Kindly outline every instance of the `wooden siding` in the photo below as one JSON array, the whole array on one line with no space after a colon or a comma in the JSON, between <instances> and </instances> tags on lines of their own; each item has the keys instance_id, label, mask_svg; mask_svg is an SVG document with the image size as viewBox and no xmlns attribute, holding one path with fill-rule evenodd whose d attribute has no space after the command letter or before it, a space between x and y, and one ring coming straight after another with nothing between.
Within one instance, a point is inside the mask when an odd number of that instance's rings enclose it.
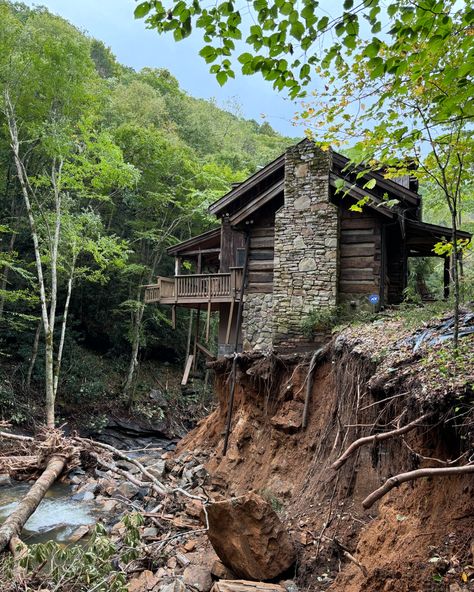
<instances>
[{"instance_id":1,"label":"wooden siding","mask_svg":"<svg viewBox=\"0 0 474 592\"><path fill-rule=\"evenodd\" d=\"M222 218L221 233L220 270L221 273L227 273L231 267L237 266L237 249L244 248L245 246L245 238L244 233L234 230L231 226L227 218Z\"/></svg>"},{"instance_id":2,"label":"wooden siding","mask_svg":"<svg viewBox=\"0 0 474 592\"><path fill-rule=\"evenodd\" d=\"M254 223L250 228L250 245L248 267L248 274L247 293L272 293L273 289L273 269L274 247L274 214L269 214Z\"/></svg>"},{"instance_id":3,"label":"wooden siding","mask_svg":"<svg viewBox=\"0 0 474 592\"><path fill-rule=\"evenodd\" d=\"M407 258L406 247L403 241L399 224L386 226L386 248L387 270L387 300L388 304L397 304L403 301L403 292L406 286L407 280Z\"/></svg>"},{"instance_id":4,"label":"wooden siding","mask_svg":"<svg viewBox=\"0 0 474 592\"><path fill-rule=\"evenodd\" d=\"M367 209L361 213L350 211L341 207L340 232L339 295L340 301L358 300L371 294L380 294L381 260L381 219Z\"/></svg>"}]
</instances>

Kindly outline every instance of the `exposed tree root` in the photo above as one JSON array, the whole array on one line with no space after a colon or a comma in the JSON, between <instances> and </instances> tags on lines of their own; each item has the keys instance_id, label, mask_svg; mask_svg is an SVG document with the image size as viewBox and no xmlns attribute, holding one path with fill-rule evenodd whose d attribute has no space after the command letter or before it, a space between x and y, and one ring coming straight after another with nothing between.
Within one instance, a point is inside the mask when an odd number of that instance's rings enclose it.
<instances>
[{"instance_id":1,"label":"exposed tree root","mask_svg":"<svg viewBox=\"0 0 474 592\"><path fill-rule=\"evenodd\" d=\"M367 444L373 443L393 438L411 431L429 418L431 414L424 414L415 420L400 428L393 430L359 438L360 439L354 441L338 459L333 463L332 468L336 470L340 469L350 456L359 448Z\"/></svg>"},{"instance_id":2,"label":"exposed tree root","mask_svg":"<svg viewBox=\"0 0 474 592\"><path fill-rule=\"evenodd\" d=\"M377 501L387 494L389 491L403 483L425 477L434 477L460 475L474 473L474 463L458 467L426 468L420 469L396 475L390 478L379 488L373 492L363 500L362 505L365 509L369 508Z\"/></svg>"}]
</instances>

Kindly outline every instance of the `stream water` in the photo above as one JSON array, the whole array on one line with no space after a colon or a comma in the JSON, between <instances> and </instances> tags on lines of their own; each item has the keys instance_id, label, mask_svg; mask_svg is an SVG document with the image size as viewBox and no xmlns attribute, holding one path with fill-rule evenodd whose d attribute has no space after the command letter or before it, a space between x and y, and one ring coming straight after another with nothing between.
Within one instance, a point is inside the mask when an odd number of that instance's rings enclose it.
<instances>
[{"instance_id":1,"label":"stream water","mask_svg":"<svg viewBox=\"0 0 474 592\"><path fill-rule=\"evenodd\" d=\"M37 509L27 522L22 532L22 540L28 544L43 542L54 539L58 542L67 542L70 536L79 526L93 524L97 521L99 512L93 502L76 501L72 499L73 492L69 485L56 483L49 490ZM0 488L0 524L15 509L19 501L31 486L24 483L15 483L11 486Z\"/></svg>"}]
</instances>

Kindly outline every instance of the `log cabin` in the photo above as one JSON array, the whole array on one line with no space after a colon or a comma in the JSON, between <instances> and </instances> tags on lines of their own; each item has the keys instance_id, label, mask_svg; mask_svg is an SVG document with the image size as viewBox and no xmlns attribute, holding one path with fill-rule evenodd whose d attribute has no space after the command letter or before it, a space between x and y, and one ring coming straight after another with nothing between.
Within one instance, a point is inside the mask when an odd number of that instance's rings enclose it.
<instances>
[{"instance_id":1,"label":"log cabin","mask_svg":"<svg viewBox=\"0 0 474 592\"><path fill-rule=\"evenodd\" d=\"M438 242L451 237L451 229L422 222L422 206L416 179L408 176L395 179L385 178L382 170L361 175L361 169L349 168L346 157L331 150L323 151L308 140L303 140L243 182L234 185L228 193L208 208L219 222L219 227L168 248L168 254L175 257L175 276L171 278L158 277L157 283L146 287L145 302L193 308L199 311L207 312L206 338L209 338L209 319L213 310L219 313L218 356L245 349L291 351L315 347L302 335L302 320L313 310L323 310L341 306L355 310L367 306L378 308L401 302L407 285L409 257L434 256L433 246ZM444 265L445 296L449 288L449 261L446 257ZM360 212L350 208L362 199L366 202ZM182 267L185 261L194 263L191 273ZM471 239L468 233L459 231L459 238Z\"/></svg>"}]
</instances>

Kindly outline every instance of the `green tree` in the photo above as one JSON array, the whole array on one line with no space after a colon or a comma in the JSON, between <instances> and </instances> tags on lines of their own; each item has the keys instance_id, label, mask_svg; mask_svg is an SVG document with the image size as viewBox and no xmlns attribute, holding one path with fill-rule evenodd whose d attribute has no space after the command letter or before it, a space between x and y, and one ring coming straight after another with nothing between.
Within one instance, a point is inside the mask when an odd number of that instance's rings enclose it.
<instances>
[{"instance_id":1,"label":"green tree","mask_svg":"<svg viewBox=\"0 0 474 592\"><path fill-rule=\"evenodd\" d=\"M25 20L17 19L3 3L0 9L7 25L7 32L15 34L2 37L2 59L0 65L2 76L2 111L9 138L17 180L23 199L25 214L28 220L35 262L45 348L45 384L47 425L53 428L55 401L68 311L77 258L79 252L74 239L67 247L71 252L68 286L59 345L55 352L55 330L57 322L58 294L62 253L63 225L66 216L74 216L82 198L105 198L110 192L111 188L133 182L136 178L135 171L120 159L120 151L105 151L111 145L88 130L86 117L93 111L95 101L91 90L97 82L88 41L64 21L43 12L33 13Z\"/></svg>"}]
</instances>

